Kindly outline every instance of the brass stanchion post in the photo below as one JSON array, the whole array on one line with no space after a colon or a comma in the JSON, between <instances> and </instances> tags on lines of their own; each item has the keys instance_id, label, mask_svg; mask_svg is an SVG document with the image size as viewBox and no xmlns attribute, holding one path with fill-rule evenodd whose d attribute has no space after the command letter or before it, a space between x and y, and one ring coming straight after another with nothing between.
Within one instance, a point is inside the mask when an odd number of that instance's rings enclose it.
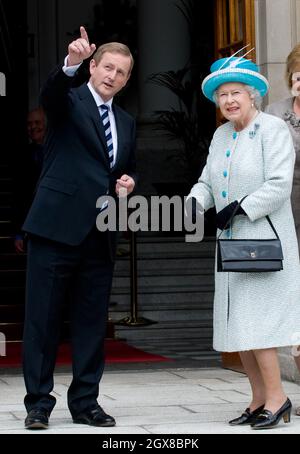
<instances>
[{"instance_id":1,"label":"brass stanchion post","mask_svg":"<svg viewBox=\"0 0 300 454\"><path fill-rule=\"evenodd\" d=\"M130 316L126 317L115 323L115 324L119 325L132 326L144 326L153 324L158 322L147 319L143 317L138 317L138 287L137 282L138 278L137 273L137 250L136 233L132 231L130 233L130 278L131 300L131 312Z\"/></svg>"}]
</instances>

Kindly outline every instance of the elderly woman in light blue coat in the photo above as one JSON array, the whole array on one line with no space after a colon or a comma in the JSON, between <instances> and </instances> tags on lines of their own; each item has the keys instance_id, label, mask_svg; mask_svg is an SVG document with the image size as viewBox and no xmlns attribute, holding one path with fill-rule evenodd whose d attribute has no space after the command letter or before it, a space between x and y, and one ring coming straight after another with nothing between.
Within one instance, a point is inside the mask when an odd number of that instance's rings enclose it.
<instances>
[{"instance_id":1,"label":"elderly woman in light blue coat","mask_svg":"<svg viewBox=\"0 0 300 454\"><path fill-rule=\"evenodd\" d=\"M246 196L229 227L222 234L225 238L242 239L267 239L275 237L266 218L268 214L281 240L284 258L282 272L241 273L215 272L214 323L214 349L224 352L238 351L252 388L252 402L240 417L230 421L231 425L250 425L254 429L272 428L282 420L289 423L292 406L282 387L277 352L277 347L299 344L295 335L299 330L300 308L300 269L297 240L290 200L295 159L295 153L290 133L284 121L259 111L259 102L268 90L268 82L258 71L258 67L251 61L243 58L232 57L218 60L212 66L210 75L203 81L202 88L204 95L219 106L224 117L229 121L217 129L212 140L206 165L198 182L192 189L189 197L194 197L205 210L215 206L217 213L217 227L222 231L240 200Z\"/></svg>"}]
</instances>

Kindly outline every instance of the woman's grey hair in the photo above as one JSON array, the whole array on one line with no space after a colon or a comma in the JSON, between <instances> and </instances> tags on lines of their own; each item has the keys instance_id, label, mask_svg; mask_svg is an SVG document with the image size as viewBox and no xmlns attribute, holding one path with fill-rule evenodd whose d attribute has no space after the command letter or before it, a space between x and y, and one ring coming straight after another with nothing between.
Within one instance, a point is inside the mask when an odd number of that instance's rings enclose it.
<instances>
[{"instance_id":1,"label":"woman's grey hair","mask_svg":"<svg viewBox=\"0 0 300 454\"><path fill-rule=\"evenodd\" d=\"M252 86L248 85L244 85L245 89L247 90L249 94L253 99L254 106L259 110L261 109L262 101L262 97L259 91ZM219 107L218 98L218 89L214 91L213 97L214 101L217 107Z\"/></svg>"}]
</instances>

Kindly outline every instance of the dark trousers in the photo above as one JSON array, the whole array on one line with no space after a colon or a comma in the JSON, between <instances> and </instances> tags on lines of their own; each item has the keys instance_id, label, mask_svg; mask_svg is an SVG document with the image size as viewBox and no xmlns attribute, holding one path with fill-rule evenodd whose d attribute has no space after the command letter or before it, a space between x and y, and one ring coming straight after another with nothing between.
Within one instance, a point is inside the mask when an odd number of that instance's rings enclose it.
<instances>
[{"instance_id":1,"label":"dark trousers","mask_svg":"<svg viewBox=\"0 0 300 454\"><path fill-rule=\"evenodd\" d=\"M24 402L28 412L35 408L45 408L50 414L57 400L50 394L53 389L53 377L60 334L62 308L66 298L71 292L70 305L70 325L73 371L73 379L68 391L68 405L71 413L74 417L82 411L96 406L99 392L99 384L104 370L104 342L114 263L110 259L108 234L98 232L95 227L80 246L70 246L34 236L29 236L28 251L26 305L23 347L23 369L27 394Z\"/></svg>"}]
</instances>

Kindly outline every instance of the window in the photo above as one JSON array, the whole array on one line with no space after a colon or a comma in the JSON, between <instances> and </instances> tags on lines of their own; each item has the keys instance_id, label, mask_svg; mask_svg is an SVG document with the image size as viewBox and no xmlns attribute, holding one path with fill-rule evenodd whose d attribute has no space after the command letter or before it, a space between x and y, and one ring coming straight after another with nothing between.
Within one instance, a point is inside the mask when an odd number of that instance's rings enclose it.
<instances>
[{"instance_id":1,"label":"window","mask_svg":"<svg viewBox=\"0 0 300 454\"><path fill-rule=\"evenodd\" d=\"M216 48L215 50L216 58L222 58L234 54L235 52L250 43L248 50L255 46L255 25L254 4L254 0L215 0L216 42ZM255 61L255 50L251 54L251 58Z\"/></svg>"}]
</instances>

